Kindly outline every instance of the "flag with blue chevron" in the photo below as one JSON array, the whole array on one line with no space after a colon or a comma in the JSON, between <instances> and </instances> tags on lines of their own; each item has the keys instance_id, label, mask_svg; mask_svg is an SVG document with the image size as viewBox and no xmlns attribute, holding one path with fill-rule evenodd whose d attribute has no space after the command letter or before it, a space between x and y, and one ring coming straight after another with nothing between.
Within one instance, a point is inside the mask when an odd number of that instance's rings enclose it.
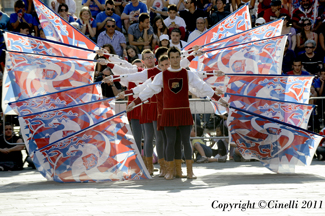
<instances>
[{"instance_id":1,"label":"flag with blue chevron","mask_svg":"<svg viewBox=\"0 0 325 216\"><path fill-rule=\"evenodd\" d=\"M256 159L262 162L263 165L272 171L279 173L294 173L297 166L306 166L310 165L317 147L324 137L310 131L281 122L277 120L273 119L234 107L230 106L229 111L229 115L227 121L229 131L232 138L235 142L240 153L246 159Z\"/></svg>"},{"instance_id":2,"label":"flag with blue chevron","mask_svg":"<svg viewBox=\"0 0 325 216\"><path fill-rule=\"evenodd\" d=\"M36 151L34 155L38 167L42 167L47 178L59 182L89 182L112 181L148 179L151 178L142 160L140 152L137 148L128 123L126 113L124 112L118 114L91 126L76 133L70 135L48 145Z\"/></svg>"}]
</instances>

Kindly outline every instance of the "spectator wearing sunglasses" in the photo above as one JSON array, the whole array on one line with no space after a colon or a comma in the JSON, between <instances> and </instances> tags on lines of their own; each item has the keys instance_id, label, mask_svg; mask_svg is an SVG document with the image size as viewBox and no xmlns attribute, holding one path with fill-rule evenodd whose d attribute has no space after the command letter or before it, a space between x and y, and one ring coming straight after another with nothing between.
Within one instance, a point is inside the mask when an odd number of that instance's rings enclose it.
<instances>
[{"instance_id":1,"label":"spectator wearing sunglasses","mask_svg":"<svg viewBox=\"0 0 325 216\"><path fill-rule=\"evenodd\" d=\"M301 61L303 66L306 71L314 75L318 74L319 72L322 68L323 56L321 55L316 55L314 51L315 51L316 43L314 40L307 40L304 45L305 47L305 52L298 56L298 60L300 60Z\"/></svg>"},{"instance_id":2,"label":"spectator wearing sunglasses","mask_svg":"<svg viewBox=\"0 0 325 216\"><path fill-rule=\"evenodd\" d=\"M101 32L98 37L97 41L97 45L101 47L106 44L111 44L113 47L117 55L118 55L121 57L126 56L126 43L125 36L120 32L116 30L115 31L116 24L115 20L111 18L107 20L105 28L106 28L106 31Z\"/></svg>"},{"instance_id":3,"label":"spectator wearing sunglasses","mask_svg":"<svg viewBox=\"0 0 325 216\"><path fill-rule=\"evenodd\" d=\"M302 54L298 52L302 52L300 51L304 52L305 50L305 42L308 40L318 41L318 37L317 33L313 32L312 31L312 24L310 19L308 18L307 18L303 20L303 31L297 34L297 50L298 54ZM315 48L317 48L317 44L316 42Z\"/></svg>"},{"instance_id":4,"label":"spectator wearing sunglasses","mask_svg":"<svg viewBox=\"0 0 325 216\"><path fill-rule=\"evenodd\" d=\"M105 4L105 11L99 13L96 18L97 30L98 34L106 29L105 25L109 19L114 19L115 21L115 26L116 30L120 31L121 33L122 29L122 22L120 16L114 13L115 7L115 2L112 0L107 0Z\"/></svg>"},{"instance_id":5,"label":"spectator wearing sunglasses","mask_svg":"<svg viewBox=\"0 0 325 216\"><path fill-rule=\"evenodd\" d=\"M74 0L55 0L57 1L52 1L51 4L53 10L55 11L59 11L59 5L63 3L67 5L68 9L68 12L72 17L76 11L76 4Z\"/></svg>"},{"instance_id":6,"label":"spectator wearing sunglasses","mask_svg":"<svg viewBox=\"0 0 325 216\"><path fill-rule=\"evenodd\" d=\"M75 22L74 18L70 15L68 13L69 8L68 8L67 4L63 3L59 5L58 12L61 17L62 18L68 22L71 23L71 22Z\"/></svg>"}]
</instances>

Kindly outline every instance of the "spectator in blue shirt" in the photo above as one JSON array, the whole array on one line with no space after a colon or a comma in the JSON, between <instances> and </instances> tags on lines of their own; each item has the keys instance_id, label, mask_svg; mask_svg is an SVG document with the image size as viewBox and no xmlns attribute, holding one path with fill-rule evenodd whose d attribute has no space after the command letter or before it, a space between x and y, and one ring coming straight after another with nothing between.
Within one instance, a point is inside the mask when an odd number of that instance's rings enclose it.
<instances>
[{"instance_id":1,"label":"spectator in blue shirt","mask_svg":"<svg viewBox=\"0 0 325 216\"><path fill-rule=\"evenodd\" d=\"M79 15L79 19L76 21L79 25L79 28L81 32L94 41L96 41L96 23L94 18L92 18L90 9L87 7L83 7L80 11Z\"/></svg>"},{"instance_id":2,"label":"spectator in blue shirt","mask_svg":"<svg viewBox=\"0 0 325 216\"><path fill-rule=\"evenodd\" d=\"M322 96L321 97L325 96L325 84L324 86L325 80L325 69L321 69L320 73L320 77L314 81L314 86L318 94L318 96Z\"/></svg>"},{"instance_id":3,"label":"spectator in blue shirt","mask_svg":"<svg viewBox=\"0 0 325 216\"><path fill-rule=\"evenodd\" d=\"M115 25L116 23L114 19L111 18L107 20L106 27L106 31L101 32L98 37L97 44L97 45L101 47L106 44L111 44L113 47L116 53L117 54L121 57L126 56L126 43L125 36L120 32L116 30L115 29Z\"/></svg>"},{"instance_id":4,"label":"spectator in blue shirt","mask_svg":"<svg viewBox=\"0 0 325 216\"><path fill-rule=\"evenodd\" d=\"M12 13L10 16L10 22L11 26L14 31L18 31L18 27L21 22L24 22L28 24L31 29L33 25L33 19L32 15L25 13L25 3L21 0L19 0L15 2L14 7L15 13Z\"/></svg>"},{"instance_id":5,"label":"spectator in blue shirt","mask_svg":"<svg viewBox=\"0 0 325 216\"><path fill-rule=\"evenodd\" d=\"M294 59L296 59L296 55L295 55L294 51L288 48L289 44L288 39L286 42L283 58L282 67L282 73L284 74L292 70L292 67Z\"/></svg>"},{"instance_id":6,"label":"spectator in blue shirt","mask_svg":"<svg viewBox=\"0 0 325 216\"><path fill-rule=\"evenodd\" d=\"M0 9L0 29L5 30L7 30L9 21L10 20L9 16L5 13L3 13ZM4 42L3 41L3 35L1 31L0 32L0 43Z\"/></svg>"},{"instance_id":7,"label":"spectator in blue shirt","mask_svg":"<svg viewBox=\"0 0 325 216\"><path fill-rule=\"evenodd\" d=\"M139 19L139 15L142 13L147 13L148 11L146 4L143 3L138 0L131 0L131 2L125 6L124 10L121 16L121 19L124 20L124 26L127 32L131 24L136 23L137 23Z\"/></svg>"},{"instance_id":8,"label":"spectator in blue shirt","mask_svg":"<svg viewBox=\"0 0 325 216\"><path fill-rule=\"evenodd\" d=\"M105 4L105 11L99 13L96 18L97 30L98 34L103 31L105 30L105 25L108 19L112 18L115 20L116 24L116 30L121 31L122 31L122 22L120 16L116 15L114 12L115 7L115 3L114 0L107 0Z\"/></svg>"},{"instance_id":9,"label":"spectator in blue shirt","mask_svg":"<svg viewBox=\"0 0 325 216\"><path fill-rule=\"evenodd\" d=\"M95 18L96 18L97 14L101 13L100 12L105 10L105 0L82 0L82 5L84 6L88 6L91 12L92 17Z\"/></svg>"},{"instance_id":10,"label":"spectator in blue shirt","mask_svg":"<svg viewBox=\"0 0 325 216\"><path fill-rule=\"evenodd\" d=\"M60 4L58 8L58 12L61 17L62 18L66 21L70 23L73 22L75 22L74 18L72 16L68 14L69 9L67 5L68 4L63 3L61 4Z\"/></svg>"}]
</instances>

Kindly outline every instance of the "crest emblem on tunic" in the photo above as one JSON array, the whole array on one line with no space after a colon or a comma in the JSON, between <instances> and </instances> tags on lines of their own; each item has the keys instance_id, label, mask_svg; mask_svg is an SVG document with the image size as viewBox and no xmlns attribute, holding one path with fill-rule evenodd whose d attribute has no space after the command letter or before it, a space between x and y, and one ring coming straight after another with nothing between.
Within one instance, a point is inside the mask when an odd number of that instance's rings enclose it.
<instances>
[{"instance_id":1,"label":"crest emblem on tunic","mask_svg":"<svg viewBox=\"0 0 325 216\"><path fill-rule=\"evenodd\" d=\"M174 93L177 94L182 89L183 85L183 79L181 78L172 78L174 79L169 79L168 82L169 89Z\"/></svg>"}]
</instances>

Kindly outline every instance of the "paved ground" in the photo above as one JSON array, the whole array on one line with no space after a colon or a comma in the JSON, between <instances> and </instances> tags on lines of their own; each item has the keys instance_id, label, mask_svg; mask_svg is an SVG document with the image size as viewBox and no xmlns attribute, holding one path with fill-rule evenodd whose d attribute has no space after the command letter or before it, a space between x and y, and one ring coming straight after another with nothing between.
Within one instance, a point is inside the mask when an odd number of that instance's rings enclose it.
<instances>
[{"instance_id":1,"label":"paved ground","mask_svg":"<svg viewBox=\"0 0 325 216\"><path fill-rule=\"evenodd\" d=\"M195 180L176 179L169 181L156 177L152 180L115 182L97 183L68 183L64 184L47 181L36 171L27 169L13 172L0 172L0 200L1 206L0 215L11 216L22 215L26 216L33 215L115 215L219 215L325 215L325 163L315 160L310 167L303 167L298 174L286 175L275 174L269 171L258 162L236 163L232 161L225 163L195 164L194 170L199 179ZM236 208L230 209L225 203L238 203ZM281 204L287 203L287 209L275 207ZM244 205L249 202L251 208L244 211ZM273 209L260 209L269 203ZM221 207L227 207L223 212ZM185 164L182 169L185 171Z\"/></svg>"}]
</instances>

